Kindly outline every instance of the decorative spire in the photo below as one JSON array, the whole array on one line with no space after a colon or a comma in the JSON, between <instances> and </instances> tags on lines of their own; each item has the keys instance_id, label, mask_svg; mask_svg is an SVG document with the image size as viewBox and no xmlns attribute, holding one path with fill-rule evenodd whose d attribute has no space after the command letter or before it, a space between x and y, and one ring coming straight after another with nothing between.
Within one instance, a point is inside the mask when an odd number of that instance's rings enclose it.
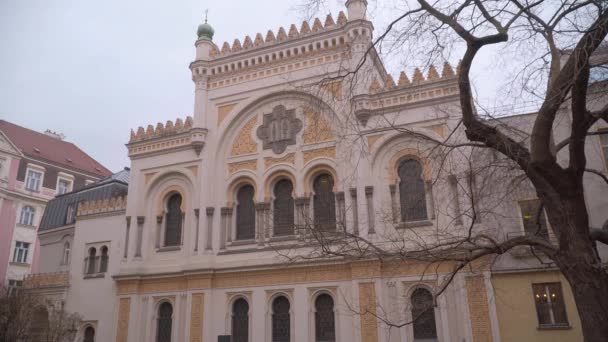
<instances>
[{"instance_id":1,"label":"decorative spire","mask_svg":"<svg viewBox=\"0 0 608 342\"><path fill-rule=\"evenodd\" d=\"M436 80L440 78L440 77L434 65L431 64L428 71L427 80Z\"/></svg>"},{"instance_id":2,"label":"decorative spire","mask_svg":"<svg viewBox=\"0 0 608 342\"><path fill-rule=\"evenodd\" d=\"M265 42L267 43L272 42L276 40L274 33L270 30L269 30L266 36Z\"/></svg>"},{"instance_id":3,"label":"decorative spire","mask_svg":"<svg viewBox=\"0 0 608 342\"><path fill-rule=\"evenodd\" d=\"M419 68L416 68L413 75L412 82L417 83L415 82L420 82L425 80L423 75Z\"/></svg>"},{"instance_id":4,"label":"decorative spire","mask_svg":"<svg viewBox=\"0 0 608 342\"><path fill-rule=\"evenodd\" d=\"M337 21L338 25L343 25L347 23L347 19L345 13L342 11L340 11L338 16Z\"/></svg>"},{"instance_id":5,"label":"decorative spire","mask_svg":"<svg viewBox=\"0 0 608 342\"><path fill-rule=\"evenodd\" d=\"M312 29L312 32L317 32L323 29L323 27L321 21L320 22L319 18L315 18Z\"/></svg>"},{"instance_id":6,"label":"decorative spire","mask_svg":"<svg viewBox=\"0 0 608 342\"><path fill-rule=\"evenodd\" d=\"M445 62L443 68L442 73L442 77L450 77L455 76L454 70L448 62Z\"/></svg>"},{"instance_id":7,"label":"decorative spire","mask_svg":"<svg viewBox=\"0 0 608 342\"><path fill-rule=\"evenodd\" d=\"M410 80L409 79L404 71L401 71L400 76L398 81L398 85L401 86L410 84Z\"/></svg>"},{"instance_id":8,"label":"decorative spire","mask_svg":"<svg viewBox=\"0 0 608 342\"><path fill-rule=\"evenodd\" d=\"M370 93L374 93L381 89L381 87L377 79L375 78L374 78L371 83L369 89L369 91Z\"/></svg>"},{"instance_id":9,"label":"decorative spire","mask_svg":"<svg viewBox=\"0 0 608 342\"><path fill-rule=\"evenodd\" d=\"M228 42L224 42L222 47L221 52L223 54L229 53L231 51Z\"/></svg>"},{"instance_id":10,"label":"decorative spire","mask_svg":"<svg viewBox=\"0 0 608 342\"><path fill-rule=\"evenodd\" d=\"M291 24L290 29L288 35L289 38L296 38L299 34L297 29L295 25L293 24Z\"/></svg>"},{"instance_id":11,"label":"decorative spire","mask_svg":"<svg viewBox=\"0 0 608 342\"><path fill-rule=\"evenodd\" d=\"M392 76L393 75L387 74L385 82L387 88L394 88L396 85L394 80Z\"/></svg>"},{"instance_id":12,"label":"decorative spire","mask_svg":"<svg viewBox=\"0 0 608 342\"><path fill-rule=\"evenodd\" d=\"M205 40L212 41L214 33L214 30L211 25L209 25L207 20L208 14L208 10L205 11L205 16L204 23L198 26L197 33L198 39L201 40Z\"/></svg>"},{"instance_id":13,"label":"decorative spire","mask_svg":"<svg viewBox=\"0 0 608 342\"><path fill-rule=\"evenodd\" d=\"M254 45L255 47L263 45L264 41L263 37L261 33L257 33L255 38Z\"/></svg>"},{"instance_id":14,"label":"decorative spire","mask_svg":"<svg viewBox=\"0 0 608 342\"><path fill-rule=\"evenodd\" d=\"M251 48L253 45L253 43L250 37L251 36L246 36L243 44L243 48L246 49Z\"/></svg>"},{"instance_id":15,"label":"decorative spire","mask_svg":"<svg viewBox=\"0 0 608 342\"><path fill-rule=\"evenodd\" d=\"M280 27L277 36L277 40L279 41L283 41L287 39L287 35L283 27Z\"/></svg>"},{"instance_id":16,"label":"decorative spire","mask_svg":"<svg viewBox=\"0 0 608 342\"><path fill-rule=\"evenodd\" d=\"M333 18L331 14L331 13L327 15L326 18L324 26L326 28L330 27L335 25L334 19Z\"/></svg>"},{"instance_id":17,"label":"decorative spire","mask_svg":"<svg viewBox=\"0 0 608 342\"><path fill-rule=\"evenodd\" d=\"M307 21L303 21L300 30L300 34L306 34L311 32L311 30L309 25Z\"/></svg>"},{"instance_id":18,"label":"decorative spire","mask_svg":"<svg viewBox=\"0 0 608 342\"><path fill-rule=\"evenodd\" d=\"M234 52L239 51L242 49L241 43L240 43L239 39L235 39L232 46L231 50Z\"/></svg>"}]
</instances>

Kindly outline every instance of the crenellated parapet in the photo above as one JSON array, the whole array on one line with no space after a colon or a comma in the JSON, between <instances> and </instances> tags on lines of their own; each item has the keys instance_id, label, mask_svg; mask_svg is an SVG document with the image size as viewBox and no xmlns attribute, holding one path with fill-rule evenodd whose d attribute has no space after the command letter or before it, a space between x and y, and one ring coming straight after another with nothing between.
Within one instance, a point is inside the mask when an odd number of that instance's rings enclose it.
<instances>
[{"instance_id":1,"label":"crenellated parapet","mask_svg":"<svg viewBox=\"0 0 608 342\"><path fill-rule=\"evenodd\" d=\"M127 196L120 196L116 197L108 198L102 200L88 201L79 202L78 206L77 217L97 214L104 214L123 211L126 209L127 200Z\"/></svg>"},{"instance_id":2,"label":"crenellated parapet","mask_svg":"<svg viewBox=\"0 0 608 342\"><path fill-rule=\"evenodd\" d=\"M127 145L130 158L139 157L151 153L155 153L161 151L193 148L198 155L204 146L207 130L203 128L199 128L193 127L193 117L187 116L185 120L177 118L174 124L170 119L165 124L159 123L155 126L150 124L145 129L141 126L135 131L131 129L130 139Z\"/></svg>"},{"instance_id":3,"label":"crenellated parapet","mask_svg":"<svg viewBox=\"0 0 608 342\"><path fill-rule=\"evenodd\" d=\"M256 34L254 40L249 36L245 36L242 45L240 39L235 39L232 43L224 42L219 49L216 45L212 48L210 56L213 58L219 58L250 50L272 46L295 39L315 35L344 26L348 21L344 12L340 11L336 21L334 19L331 14L328 14L323 22L318 18L313 19L312 26L306 21L302 21L299 30L295 24L290 24L288 32L284 27L280 27L276 32L269 30L264 37L260 32Z\"/></svg>"},{"instance_id":4,"label":"crenellated parapet","mask_svg":"<svg viewBox=\"0 0 608 342\"><path fill-rule=\"evenodd\" d=\"M397 82L396 83L391 75L387 74L383 80L375 78L371 80L368 90L369 93L355 96L351 99L357 117L364 126L372 115L382 114L390 112L395 112L415 106L454 99L458 94L457 74L449 63L445 62L443 66L441 75L435 66L431 65L427 71L426 78L419 68L415 69L410 80L405 72L401 72Z\"/></svg>"}]
</instances>

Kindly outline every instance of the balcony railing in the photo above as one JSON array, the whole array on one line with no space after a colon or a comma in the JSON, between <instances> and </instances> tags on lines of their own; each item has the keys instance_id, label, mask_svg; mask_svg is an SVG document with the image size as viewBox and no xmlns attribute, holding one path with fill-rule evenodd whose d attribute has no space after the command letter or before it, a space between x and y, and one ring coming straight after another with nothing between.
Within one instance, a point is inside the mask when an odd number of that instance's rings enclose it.
<instances>
[{"instance_id":1,"label":"balcony railing","mask_svg":"<svg viewBox=\"0 0 608 342\"><path fill-rule=\"evenodd\" d=\"M69 272L56 272L54 273L40 273L27 275L24 280L23 284L25 288L33 288L56 287L63 287L69 285Z\"/></svg>"}]
</instances>

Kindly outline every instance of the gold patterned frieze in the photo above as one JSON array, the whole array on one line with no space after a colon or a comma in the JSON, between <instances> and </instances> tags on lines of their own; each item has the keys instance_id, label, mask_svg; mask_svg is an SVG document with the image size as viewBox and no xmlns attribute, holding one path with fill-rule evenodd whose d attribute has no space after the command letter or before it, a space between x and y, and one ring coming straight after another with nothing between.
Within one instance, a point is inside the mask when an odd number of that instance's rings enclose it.
<instances>
[{"instance_id":1,"label":"gold patterned frieze","mask_svg":"<svg viewBox=\"0 0 608 342\"><path fill-rule=\"evenodd\" d=\"M236 137L232 146L231 152L231 156L235 156L253 153L257 152L257 144L253 137L252 133L254 128L257 124L257 117L253 117L245 124Z\"/></svg>"},{"instance_id":2,"label":"gold patterned frieze","mask_svg":"<svg viewBox=\"0 0 608 342\"><path fill-rule=\"evenodd\" d=\"M295 153L289 153L282 157L278 158L268 157L264 158L265 169L268 169L273 166L282 163L293 165L295 164Z\"/></svg>"},{"instance_id":3,"label":"gold patterned frieze","mask_svg":"<svg viewBox=\"0 0 608 342\"><path fill-rule=\"evenodd\" d=\"M309 108L305 108L304 113L306 120L306 127L302 137L304 144L308 144L326 141L336 140L328 122L321 114Z\"/></svg>"},{"instance_id":4,"label":"gold patterned frieze","mask_svg":"<svg viewBox=\"0 0 608 342\"><path fill-rule=\"evenodd\" d=\"M327 148L322 148L313 150L305 151L303 153L304 164L305 164L314 159L323 157L331 159L335 159L336 157L336 148L334 147L325 147Z\"/></svg>"},{"instance_id":5,"label":"gold patterned frieze","mask_svg":"<svg viewBox=\"0 0 608 342\"><path fill-rule=\"evenodd\" d=\"M231 103L233 104L229 104L218 106L218 109L217 107L218 112L217 125L220 126L223 121L234 108L236 107L237 103Z\"/></svg>"},{"instance_id":6,"label":"gold patterned frieze","mask_svg":"<svg viewBox=\"0 0 608 342\"><path fill-rule=\"evenodd\" d=\"M228 164L228 168L229 174L232 174L242 170L250 170L255 172L257 168L257 160L246 160L248 161L243 161L230 163Z\"/></svg>"},{"instance_id":7,"label":"gold patterned frieze","mask_svg":"<svg viewBox=\"0 0 608 342\"><path fill-rule=\"evenodd\" d=\"M119 303L119 307L116 338L116 342L128 342L128 333L130 314L130 302L131 302L130 298L120 298Z\"/></svg>"}]
</instances>

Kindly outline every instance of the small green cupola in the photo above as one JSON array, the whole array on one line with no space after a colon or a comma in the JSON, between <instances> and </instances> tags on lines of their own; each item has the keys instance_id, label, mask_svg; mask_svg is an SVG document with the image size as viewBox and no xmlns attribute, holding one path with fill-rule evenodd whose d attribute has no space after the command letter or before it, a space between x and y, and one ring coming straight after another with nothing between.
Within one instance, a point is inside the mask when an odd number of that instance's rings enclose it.
<instances>
[{"instance_id":1,"label":"small green cupola","mask_svg":"<svg viewBox=\"0 0 608 342\"><path fill-rule=\"evenodd\" d=\"M198 39L201 40L207 40L212 41L214 33L214 30L212 26L207 23L207 12L205 15L205 19L204 23L199 25L197 31Z\"/></svg>"}]
</instances>

